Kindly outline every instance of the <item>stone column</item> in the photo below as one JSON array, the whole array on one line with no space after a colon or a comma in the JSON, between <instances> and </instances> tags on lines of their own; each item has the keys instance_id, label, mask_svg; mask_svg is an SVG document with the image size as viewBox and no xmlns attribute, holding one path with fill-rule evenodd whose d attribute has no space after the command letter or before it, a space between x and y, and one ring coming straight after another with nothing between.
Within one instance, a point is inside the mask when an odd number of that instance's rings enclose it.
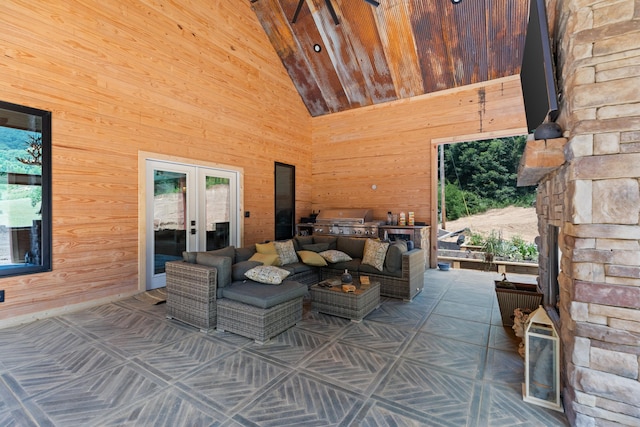
<instances>
[{"instance_id":1,"label":"stone column","mask_svg":"<svg viewBox=\"0 0 640 427\"><path fill-rule=\"evenodd\" d=\"M566 162L562 169L546 177L538 194L541 237L545 225L561 219L562 271L558 279L560 286L560 330L563 348L564 404L570 423L580 426L613 425L637 425L640 421L640 219L640 2L632 0L547 0L552 24L562 98L559 122L569 140L565 152ZM559 190L565 191L561 206L553 204Z\"/></svg>"}]
</instances>

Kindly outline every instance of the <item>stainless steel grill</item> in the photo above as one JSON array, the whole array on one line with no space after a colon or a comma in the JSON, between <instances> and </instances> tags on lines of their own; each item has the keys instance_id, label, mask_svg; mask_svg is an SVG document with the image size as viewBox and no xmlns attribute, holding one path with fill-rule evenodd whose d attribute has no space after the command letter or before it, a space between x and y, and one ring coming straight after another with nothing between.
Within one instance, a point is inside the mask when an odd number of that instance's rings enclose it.
<instances>
[{"instance_id":1,"label":"stainless steel grill","mask_svg":"<svg viewBox=\"0 0 640 427\"><path fill-rule=\"evenodd\" d=\"M379 226L383 223L380 221L373 221L372 216L372 211L368 209L348 208L350 209L329 209L321 210L316 219L313 232L314 235L341 235L355 237L379 237Z\"/></svg>"}]
</instances>

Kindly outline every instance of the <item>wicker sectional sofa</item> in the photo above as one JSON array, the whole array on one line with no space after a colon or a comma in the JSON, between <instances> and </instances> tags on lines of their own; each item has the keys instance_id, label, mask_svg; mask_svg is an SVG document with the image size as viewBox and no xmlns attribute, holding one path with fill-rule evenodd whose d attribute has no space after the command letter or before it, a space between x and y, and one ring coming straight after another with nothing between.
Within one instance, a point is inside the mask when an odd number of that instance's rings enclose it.
<instances>
[{"instance_id":1,"label":"wicker sectional sofa","mask_svg":"<svg viewBox=\"0 0 640 427\"><path fill-rule=\"evenodd\" d=\"M388 297L411 301L424 287L425 259L422 249L408 249L406 242L391 242L386 253L382 270L372 265L363 263L366 239L362 238L340 237L309 236L305 239L312 238L314 243L330 240L330 249L335 249L348 255L353 259L348 261L332 263L320 268L320 279L323 280L342 275L345 269L354 277L362 275L369 276L371 280L380 282L380 295ZM301 246L306 246L304 242Z\"/></svg>"},{"instance_id":2,"label":"wicker sectional sofa","mask_svg":"<svg viewBox=\"0 0 640 427\"><path fill-rule=\"evenodd\" d=\"M327 250L335 250L345 253L352 259L348 261L332 263L320 267L304 264L300 258L295 262L280 266L290 271L289 280L294 280L310 286L322 280L341 275L346 268L353 277L365 275L381 283L380 296L402 299L406 301L412 300L424 288L425 257L422 249L408 249L406 242L401 241L389 243L382 270L363 262L366 238L339 236L297 236L292 239L296 251L310 251L320 253ZM251 259L260 250L260 245L252 245L249 247L236 250L236 263Z\"/></svg>"},{"instance_id":3,"label":"wicker sectional sofa","mask_svg":"<svg viewBox=\"0 0 640 427\"><path fill-rule=\"evenodd\" d=\"M308 287L324 279L340 275L347 269L355 277L366 275L379 282L381 295L410 301L424 286L424 257L421 249L408 250L405 243L397 242L389 245L382 270L362 262L366 239L324 236L299 236L292 239L298 258L279 267L289 271L289 276L279 285L265 285L246 278L244 273L257 266L263 264L268 255L263 254L264 245L254 245L244 248L229 247L210 252L184 252L183 260L166 262L167 316L199 328L204 331L216 328L248 337L261 343L277 335L292 326L301 319L303 299L308 294ZM315 263L303 262L302 251L319 253L327 250L335 250L349 255L350 261L331 263L321 266Z\"/></svg>"}]
</instances>

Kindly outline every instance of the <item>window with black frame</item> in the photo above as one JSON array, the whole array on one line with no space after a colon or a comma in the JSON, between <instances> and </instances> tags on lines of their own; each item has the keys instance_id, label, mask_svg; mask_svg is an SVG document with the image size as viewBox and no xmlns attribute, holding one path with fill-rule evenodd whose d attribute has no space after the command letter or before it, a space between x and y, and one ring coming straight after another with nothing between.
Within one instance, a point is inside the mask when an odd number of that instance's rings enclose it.
<instances>
[{"instance_id":1,"label":"window with black frame","mask_svg":"<svg viewBox=\"0 0 640 427\"><path fill-rule=\"evenodd\" d=\"M0 277L4 277L42 272L51 270L51 112L0 101Z\"/></svg>"}]
</instances>

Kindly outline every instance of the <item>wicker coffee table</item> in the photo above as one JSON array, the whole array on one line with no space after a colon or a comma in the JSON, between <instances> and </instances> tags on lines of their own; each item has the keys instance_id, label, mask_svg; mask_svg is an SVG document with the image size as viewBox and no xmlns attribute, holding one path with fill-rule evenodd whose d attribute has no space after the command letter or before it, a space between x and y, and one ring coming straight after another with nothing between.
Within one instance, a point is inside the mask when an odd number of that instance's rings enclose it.
<instances>
[{"instance_id":1,"label":"wicker coffee table","mask_svg":"<svg viewBox=\"0 0 640 427\"><path fill-rule=\"evenodd\" d=\"M348 318L355 322L361 322L363 318L380 305L380 283L374 281L367 285L361 285L359 279L355 278L352 284L356 286L356 291L352 293L343 292L340 278L332 278L311 286L310 290L311 296L311 308L316 311L335 316ZM323 284L332 285L324 288Z\"/></svg>"}]
</instances>

